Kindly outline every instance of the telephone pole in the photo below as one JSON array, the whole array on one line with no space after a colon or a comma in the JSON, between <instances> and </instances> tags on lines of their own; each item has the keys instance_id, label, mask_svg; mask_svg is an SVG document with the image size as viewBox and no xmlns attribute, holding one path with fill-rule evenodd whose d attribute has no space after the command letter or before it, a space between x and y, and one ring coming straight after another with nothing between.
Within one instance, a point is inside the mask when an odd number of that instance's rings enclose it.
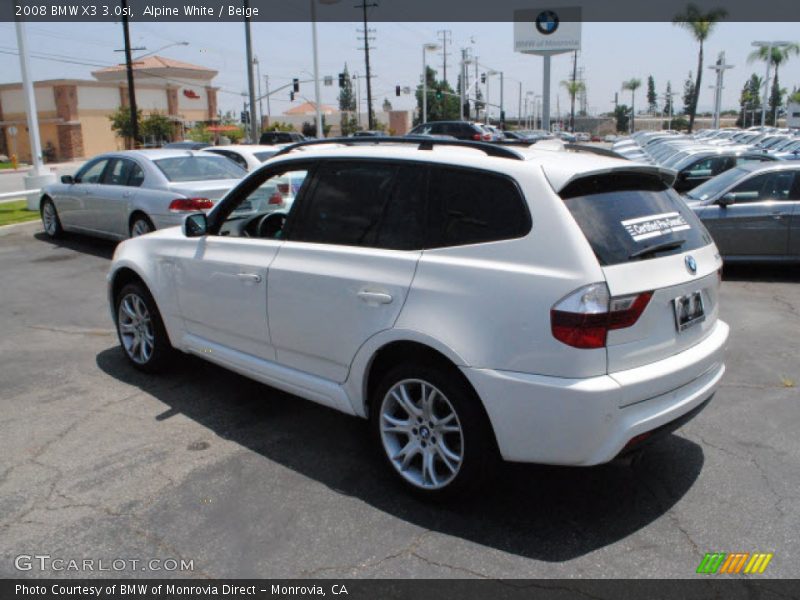
<instances>
[{"instance_id":1,"label":"telephone pole","mask_svg":"<svg viewBox=\"0 0 800 600\"><path fill-rule=\"evenodd\" d=\"M360 4L355 6L355 8L361 8L363 17L363 34L366 76L367 98L368 126L368 130L374 130L374 117L372 109L371 71L369 53L370 48L369 43L371 39L370 32L368 26L367 9L373 7L377 7L378 3L369 3L365 0Z\"/></svg>"},{"instance_id":2,"label":"telephone pole","mask_svg":"<svg viewBox=\"0 0 800 600\"><path fill-rule=\"evenodd\" d=\"M139 135L138 127L137 110L134 83L134 79L129 31L128 12L128 0L122 0L122 7L123 11L122 20L123 25L126 65L131 128L133 149L135 149Z\"/></svg>"},{"instance_id":3,"label":"telephone pole","mask_svg":"<svg viewBox=\"0 0 800 600\"><path fill-rule=\"evenodd\" d=\"M449 54L447 50L448 44L452 42L452 32L449 30L439 30L437 33L437 37L441 44L442 49L443 65L443 81L447 82L447 58Z\"/></svg>"},{"instance_id":4,"label":"telephone pole","mask_svg":"<svg viewBox=\"0 0 800 600\"><path fill-rule=\"evenodd\" d=\"M255 85L253 73L253 58L251 37L250 18L245 16L245 31L246 53L248 84L249 100L250 128L250 136L251 143L258 143L258 133L260 129L257 122ZM249 14L249 0L243 0L245 14Z\"/></svg>"}]
</instances>

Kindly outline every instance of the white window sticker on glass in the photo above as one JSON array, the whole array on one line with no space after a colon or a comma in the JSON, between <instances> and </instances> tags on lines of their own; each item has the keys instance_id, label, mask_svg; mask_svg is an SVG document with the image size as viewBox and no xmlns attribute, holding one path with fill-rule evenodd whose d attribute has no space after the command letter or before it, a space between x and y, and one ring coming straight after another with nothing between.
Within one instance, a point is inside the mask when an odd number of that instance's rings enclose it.
<instances>
[{"instance_id":1,"label":"white window sticker on glass","mask_svg":"<svg viewBox=\"0 0 800 600\"><path fill-rule=\"evenodd\" d=\"M678 231L690 229L691 227L679 212L669 212L621 221L622 225L635 241L639 241L673 233Z\"/></svg>"}]
</instances>

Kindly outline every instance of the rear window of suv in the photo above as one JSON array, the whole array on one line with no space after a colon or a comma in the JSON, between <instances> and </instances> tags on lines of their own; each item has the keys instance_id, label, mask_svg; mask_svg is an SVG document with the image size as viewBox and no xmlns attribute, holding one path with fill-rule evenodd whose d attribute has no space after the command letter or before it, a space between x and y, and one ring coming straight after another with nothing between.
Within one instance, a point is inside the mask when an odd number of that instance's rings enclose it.
<instances>
[{"instance_id":1,"label":"rear window of suv","mask_svg":"<svg viewBox=\"0 0 800 600\"><path fill-rule=\"evenodd\" d=\"M560 195L590 244L600 264L606 266L680 253L706 246L711 242L711 237L697 217L676 192L655 176L632 173L611 173L582 178L569 184Z\"/></svg>"}]
</instances>

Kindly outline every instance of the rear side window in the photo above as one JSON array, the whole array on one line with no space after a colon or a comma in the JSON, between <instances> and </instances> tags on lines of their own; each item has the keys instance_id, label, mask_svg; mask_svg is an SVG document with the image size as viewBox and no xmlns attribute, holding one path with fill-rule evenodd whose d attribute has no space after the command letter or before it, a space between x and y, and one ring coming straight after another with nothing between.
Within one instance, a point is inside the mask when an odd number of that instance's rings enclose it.
<instances>
[{"instance_id":1,"label":"rear side window","mask_svg":"<svg viewBox=\"0 0 800 600\"><path fill-rule=\"evenodd\" d=\"M680 253L706 246L712 241L710 236L698 218L676 193L657 177L633 173L613 173L582 178L568 185L560 195L591 246L600 264L606 266Z\"/></svg>"},{"instance_id":2,"label":"rear side window","mask_svg":"<svg viewBox=\"0 0 800 600\"><path fill-rule=\"evenodd\" d=\"M427 247L432 248L473 244L517 238L525 235L531 230L531 220L525 201L515 183L509 179L485 172L437 167L432 167L429 186L428 233Z\"/></svg>"}]
</instances>

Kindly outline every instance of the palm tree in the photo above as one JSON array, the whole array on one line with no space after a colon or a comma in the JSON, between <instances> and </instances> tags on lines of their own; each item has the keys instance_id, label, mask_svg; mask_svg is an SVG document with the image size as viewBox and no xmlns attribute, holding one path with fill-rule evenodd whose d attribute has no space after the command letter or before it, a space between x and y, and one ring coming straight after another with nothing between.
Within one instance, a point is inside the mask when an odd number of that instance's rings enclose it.
<instances>
[{"instance_id":1,"label":"palm tree","mask_svg":"<svg viewBox=\"0 0 800 600\"><path fill-rule=\"evenodd\" d=\"M779 67L783 64L787 62L792 55L800 55L800 45L796 43L791 43L784 46L761 46L752 52L748 57L748 64L757 61L770 62L775 69L772 86L772 90L779 90L778 80L779 81L778 75ZM777 115L773 114L773 125L776 121ZM774 108L776 114L777 112L777 102Z\"/></svg>"},{"instance_id":2,"label":"palm tree","mask_svg":"<svg viewBox=\"0 0 800 600\"><path fill-rule=\"evenodd\" d=\"M698 63L694 94L690 108L689 117L688 133L692 132L696 113L701 84L703 65L703 49L704 43L711 33L717 23L727 15L727 10L720 8L713 9L704 14L696 4L691 3L687 5L686 12L675 16L673 20L674 24L688 30L699 44Z\"/></svg>"},{"instance_id":3,"label":"palm tree","mask_svg":"<svg viewBox=\"0 0 800 600\"><path fill-rule=\"evenodd\" d=\"M633 78L629 80L622 83L622 90L628 91L627 90L631 91L631 111L630 132L633 133L635 132L635 92L641 85L641 79Z\"/></svg>"},{"instance_id":4,"label":"palm tree","mask_svg":"<svg viewBox=\"0 0 800 600\"><path fill-rule=\"evenodd\" d=\"M575 100L576 96L585 90L585 82L578 80L571 80L569 81L561 81L561 85L565 88L570 97L571 104L570 115L570 131L574 132L575 122Z\"/></svg>"}]
</instances>

